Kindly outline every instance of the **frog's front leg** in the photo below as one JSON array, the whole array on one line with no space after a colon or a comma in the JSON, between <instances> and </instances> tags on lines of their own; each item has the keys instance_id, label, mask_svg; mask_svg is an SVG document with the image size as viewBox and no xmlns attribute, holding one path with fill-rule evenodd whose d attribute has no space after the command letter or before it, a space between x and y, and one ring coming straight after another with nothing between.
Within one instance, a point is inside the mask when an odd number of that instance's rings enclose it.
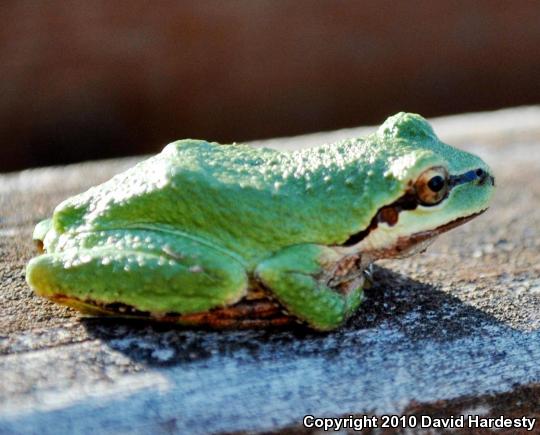
<instances>
[{"instance_id":1,"label":"frog's front leg","mask_svg":"<svg viewBox=\"0 0 540 435\"><path fill-rule=\"evenodd\" d=\"M247 277L244 267L234 258L208 244L202 243L189 237L156 231L133 230L128 231L107 231L76 236L76 243L32 259L27 268L27 282L40 295L78 307L85 306L78 303L84 302L100 306L116 303L125 304L139 311L147 311L153 314L168 313L186 314L203 312L213 308L233 304L244 296L247 290Z\"/></svg>"},{"instance_id":2,"label":"frog's front leg","mask_svg":"<svg viewBox=\"0 0 540 435\"><path fill-rule=\"evenodd\" d=\"M255 272L256 276L292 314L305 321L312 327L322 330L330 330L339 326L357 309L361 302L363 293L360 285L345 290L332 288L327 285L328 277L324 275L340 258L333 250L328 247L310 244L292 246L281 250L272 257L259 264Z\"/></svg>"}]
</instances>

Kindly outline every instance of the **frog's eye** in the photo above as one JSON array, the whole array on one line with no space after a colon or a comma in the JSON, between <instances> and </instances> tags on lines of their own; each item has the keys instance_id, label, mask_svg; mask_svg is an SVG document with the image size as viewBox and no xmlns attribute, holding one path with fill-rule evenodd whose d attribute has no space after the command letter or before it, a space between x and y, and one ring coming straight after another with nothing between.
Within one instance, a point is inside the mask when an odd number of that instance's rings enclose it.
<instances>
[{"instance_id":1,"label":"frog's eye","mask_svg":"<svg viewBox=\"0 0 540 435\"><path fill-rule=\"evenodd\" d=\"M449 189L449 175L447 171L444 167L435 167L427 170L419 176L415 183L415 191L419 202L425 205L433 205L437 204L443 200L447 194Z\"/></svg>"}]
</instances>

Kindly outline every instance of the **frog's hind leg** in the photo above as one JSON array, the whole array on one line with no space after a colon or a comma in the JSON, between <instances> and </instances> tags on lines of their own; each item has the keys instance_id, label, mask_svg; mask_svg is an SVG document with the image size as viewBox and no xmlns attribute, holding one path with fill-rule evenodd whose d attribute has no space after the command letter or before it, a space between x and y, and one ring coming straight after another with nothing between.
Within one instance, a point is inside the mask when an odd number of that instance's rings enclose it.
<instances>
[{"instance_id":1,"label":"frog's hind leg","mask_svg":"<svg viewBox=\"0 0 540 435\"><path fill-rule=\"evenodd\" d=\"M39 256L31 260L27 268L27 281L38 294L79 308L94 307L98 310L107 311L107 307L115 304L158 317L167 313L188 314L204 312L217 307L225 307L237 302L246 294L248 282L245 270L238 260L210 246L187 237L143 230L131 231L129 235L111 231L88 236L89 241L82 236L77 246Z\"/></svg>"},{"instance_id":2,"label":"frog's hind leg","mask_svg":"<svg viewBox=\"0 0 540 435\"><path fill-rule=\"evenodd\" d=\"M329 285L325 272L335 264L339 257L334 251L327 247L311 244L290 246L278 252L272 257L259 264L255 272L257 277L287 309L291 313L308 323L311 327L321 330L330 330L338 327L356 310L362 301L363 291L360 284L361 280L354 280L339 288L333 288Z\"/></svg>"}]
</instances>

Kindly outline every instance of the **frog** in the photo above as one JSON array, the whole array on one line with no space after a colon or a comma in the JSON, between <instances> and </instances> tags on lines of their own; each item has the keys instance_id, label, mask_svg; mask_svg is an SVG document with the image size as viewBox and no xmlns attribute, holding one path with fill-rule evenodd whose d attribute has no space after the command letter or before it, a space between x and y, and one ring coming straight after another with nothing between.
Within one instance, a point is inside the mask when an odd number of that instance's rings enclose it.
<instances>
[{"instance_id":1,"label":"frog","mask_svg":"<svg viewBox=\"0 0 540 435\"><path fill-rule=\"evenodd\" d=\"M295 150L280 150L234 143L227 145L189 138L168 144L162 151L105 182L60 203L49 218L37 223L33 236L43 252L27 264L26 280L36 294L77 309L84 314L144 318L183 325L216 328L269 327L300 323L319 331L331 331L343 325L362 306L369 268L376 260L402 258L423 251L438 235L468 221L487 210L496 184L491 169L480 157L442 142L426 119L415 113L401 112L386 119L377 130L366 136Z\"/></svg>"}]
</instances>

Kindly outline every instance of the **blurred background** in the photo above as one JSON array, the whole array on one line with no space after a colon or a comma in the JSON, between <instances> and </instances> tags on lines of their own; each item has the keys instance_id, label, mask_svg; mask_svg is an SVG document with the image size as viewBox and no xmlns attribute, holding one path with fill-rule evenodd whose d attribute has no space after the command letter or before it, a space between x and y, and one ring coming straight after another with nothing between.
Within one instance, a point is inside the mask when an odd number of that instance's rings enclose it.
<instances>
[{"instance_id":1,"label":"blurred background","mask_svg":"<svg viewBox=\"0 0 540 435\"><path fill-rule=\"evenodd\" d=\"M0 172L100 158L156 152L173 139L191 137L225 142L241 141L377 123L399 110L413 111L428 116L540 103L540 1L309 1L305 0L165 1L75 1L3 0L0 4L0 135L1 145Z\"/></svg>"}]
</instances>

